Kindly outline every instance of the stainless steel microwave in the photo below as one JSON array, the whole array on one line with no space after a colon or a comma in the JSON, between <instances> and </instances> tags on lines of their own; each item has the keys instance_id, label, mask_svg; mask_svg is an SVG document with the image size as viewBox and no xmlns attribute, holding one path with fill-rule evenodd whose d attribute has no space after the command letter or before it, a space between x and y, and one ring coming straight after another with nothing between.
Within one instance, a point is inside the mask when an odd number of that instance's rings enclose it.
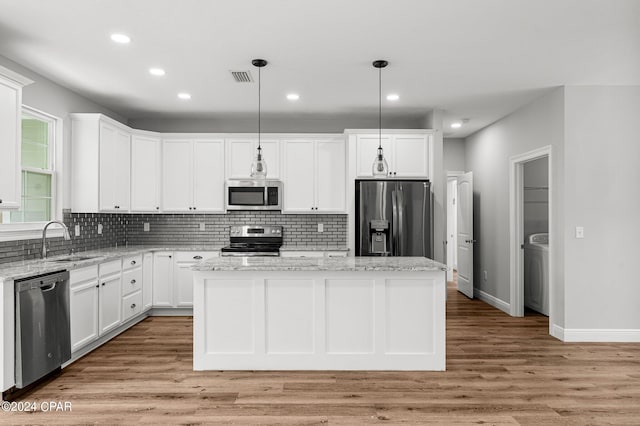
<instances>
[{"instance_id":1,"label":"stainless steel microwave","mask_svg":"<svg viewBox=\"0 0 640 426\"><path fill-rule=\"evenodd\" d=\"M267 179L261 180L228 180L225 184L225 204L226 210L282 210L283 185L281 180Z\"/></svg>"}]
</instances>

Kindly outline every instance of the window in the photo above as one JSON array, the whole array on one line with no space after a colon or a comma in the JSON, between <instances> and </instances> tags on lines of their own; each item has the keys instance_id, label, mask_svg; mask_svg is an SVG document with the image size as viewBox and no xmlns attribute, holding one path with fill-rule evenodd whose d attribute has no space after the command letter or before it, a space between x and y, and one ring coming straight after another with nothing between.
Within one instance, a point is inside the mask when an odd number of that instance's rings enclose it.
<instances>
[{"instance_id":1,"label":"window","mask_svg":"<svg viewBox=\"0 0 640 426\"><path fill-rule=\"evenodd\" d=\"M50 116L27 107L23 107L21 153L22 183L21 206L19 210L9 211L3 211L0 216L0 224L32 224L48 222L56 217L55 192L55 159L56 119Z\"/></svg>"}]
</instances>

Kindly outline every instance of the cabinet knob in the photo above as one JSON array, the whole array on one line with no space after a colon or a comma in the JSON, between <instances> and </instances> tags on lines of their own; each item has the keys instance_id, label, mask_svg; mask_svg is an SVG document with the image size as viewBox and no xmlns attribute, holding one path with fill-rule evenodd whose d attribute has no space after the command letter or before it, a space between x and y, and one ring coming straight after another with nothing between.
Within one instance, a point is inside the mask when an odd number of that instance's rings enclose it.
<instances>
[{"instance_id":1,"label":"cabinet knob","mask_svg":"<svg viewBox=\"0 0 640 426\"><path fill-rule=\"evenodd\" d=\"M96 285L95 288L99 288L99 285Z\"/></svg>"},{"instance_id":2,"label":"cabinet knob","mask_svg":"<svg viewBox=\"0 0 640 426\"><path fill-rule=\"evenodd\" d=\"M193 259L199 260L203 258L202 256L198 255L197 256L193 256Z\"/></svg>"},{"instance_id":3,"label":"cabinet knob","mask_svg":"<svg viewBox=\"0 0 640 426\"><path fill-rule=\"evenodd\" d=\"M189 207L189 210L192 210L192 207Z\"/></svg>"},{"instance_id":4,"label":"cabinet knob","mask_svg":"<svg viewBox=\"0 0 640 426\"><path fill-rule=\"evenodd\" d=\"M131 304L131 309L134 309L136 306L136 304L134 303Z\"/></svg>"},{"instance_id":5,"label":"cabinet knob","mask_svg":"<svg viewBox=\"0 0 640 426\"><path fill-rule=\"evenodd\" d=\"M135 259L134 261L133 259L130 263L132 264L130 265L135 265L136 263Z\"/></svg>"},{"instance_id":6,"label":"cabinet knob","mask_svg":"<svg viewBox=\"0 0 640 426\"><path fill-rule=\"evenodd\" d=\"M194 205L193 210L196 210L196 207Z\"/></svg>"},{"instance_id":7,"label":"cabinet knob","mask_svg":"<svg viewBox=\"0 0 640 426\"><path fill-rule=\"evenodd\" d=\"M132 285L136 283L136 280L134 279L132 279L131 282Z\"/></svg>"},{"instance_id":8,"label":"cabinet knob","mask_svg":"<svg viewBox=\"0 0 640 426\"><path fill-rule=\"evenodd\" d=\"M0 199L0 205L2 203L2 199Z\"/></svg>"},{"instance_id":9,"label":"cabinet knob","mask_svg":"<svg viewBox=\"0 0 640 426\"><path fill-rule=\"evenodd\" d=\"M103 281L102 286L105 286L105 283Z\"/></svg>"},{"instance_id":10,"label":"cabinet knob","mask_svg":"<svg viewBox=\"0 0 640 426\"><path fill-rule=\"evenodd\" d=\"M156 210L159 210L159 206L158 207L157 205Z\"/></svg>"}]
</instances>

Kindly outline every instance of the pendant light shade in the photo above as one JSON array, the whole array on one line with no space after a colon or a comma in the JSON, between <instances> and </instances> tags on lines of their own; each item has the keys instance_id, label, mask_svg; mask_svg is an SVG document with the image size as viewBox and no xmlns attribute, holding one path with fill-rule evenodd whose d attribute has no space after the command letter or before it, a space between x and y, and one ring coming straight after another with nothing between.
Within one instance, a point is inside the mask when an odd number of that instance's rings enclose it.
<instances>
[{"instance_id":1,"label":"pendant light shade","mask_svg":"<svg viewBox=\"0 0 640 426\"><path fill-rule=\"evenodd\" d=\"M379 73L379 145L372 167L372 173L374 177L382 178L388 176L389 172L388 164L384 156L383 149L381 145L381 131L382 127L381 118L381 104L382 100L381 85L381 73L382 69L388 65L388 62L384 60L377 60L373 62L373 66L378 69Z\"/></svg>"},{"instance_id":2,"label":"pendant light shade","mask_svg":"<svg viewBox=\"0 0 640 426\"><path fill-rule=\"evenodd\" d=\"M258 68L258 145L257 152L251 167L251 177L257 179L265 179L267 175L267 165L262 153L261 142L261 68L267 66L267 61L263 59L254 59L251 64Z\"/></svg>"}]
</instances>

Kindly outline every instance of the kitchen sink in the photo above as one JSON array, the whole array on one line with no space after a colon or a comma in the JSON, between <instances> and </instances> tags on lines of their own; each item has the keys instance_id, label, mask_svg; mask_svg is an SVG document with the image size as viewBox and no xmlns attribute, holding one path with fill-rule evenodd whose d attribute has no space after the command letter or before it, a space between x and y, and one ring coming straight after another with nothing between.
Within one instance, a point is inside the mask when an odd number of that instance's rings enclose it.
<instances>
[{"instance_id":1,"label":"kitchen sink","mask_svg":"<svg viewBox=\"0 0 640 426\"><path fill-rule=\"evenodd\" d=\"M69 255L71 256L67 256L55 259L46 259L47 261L52 262L72 262L88 260L95 258L99 256L91 256L73 255Z\"/></svg>"}]
</instances>

